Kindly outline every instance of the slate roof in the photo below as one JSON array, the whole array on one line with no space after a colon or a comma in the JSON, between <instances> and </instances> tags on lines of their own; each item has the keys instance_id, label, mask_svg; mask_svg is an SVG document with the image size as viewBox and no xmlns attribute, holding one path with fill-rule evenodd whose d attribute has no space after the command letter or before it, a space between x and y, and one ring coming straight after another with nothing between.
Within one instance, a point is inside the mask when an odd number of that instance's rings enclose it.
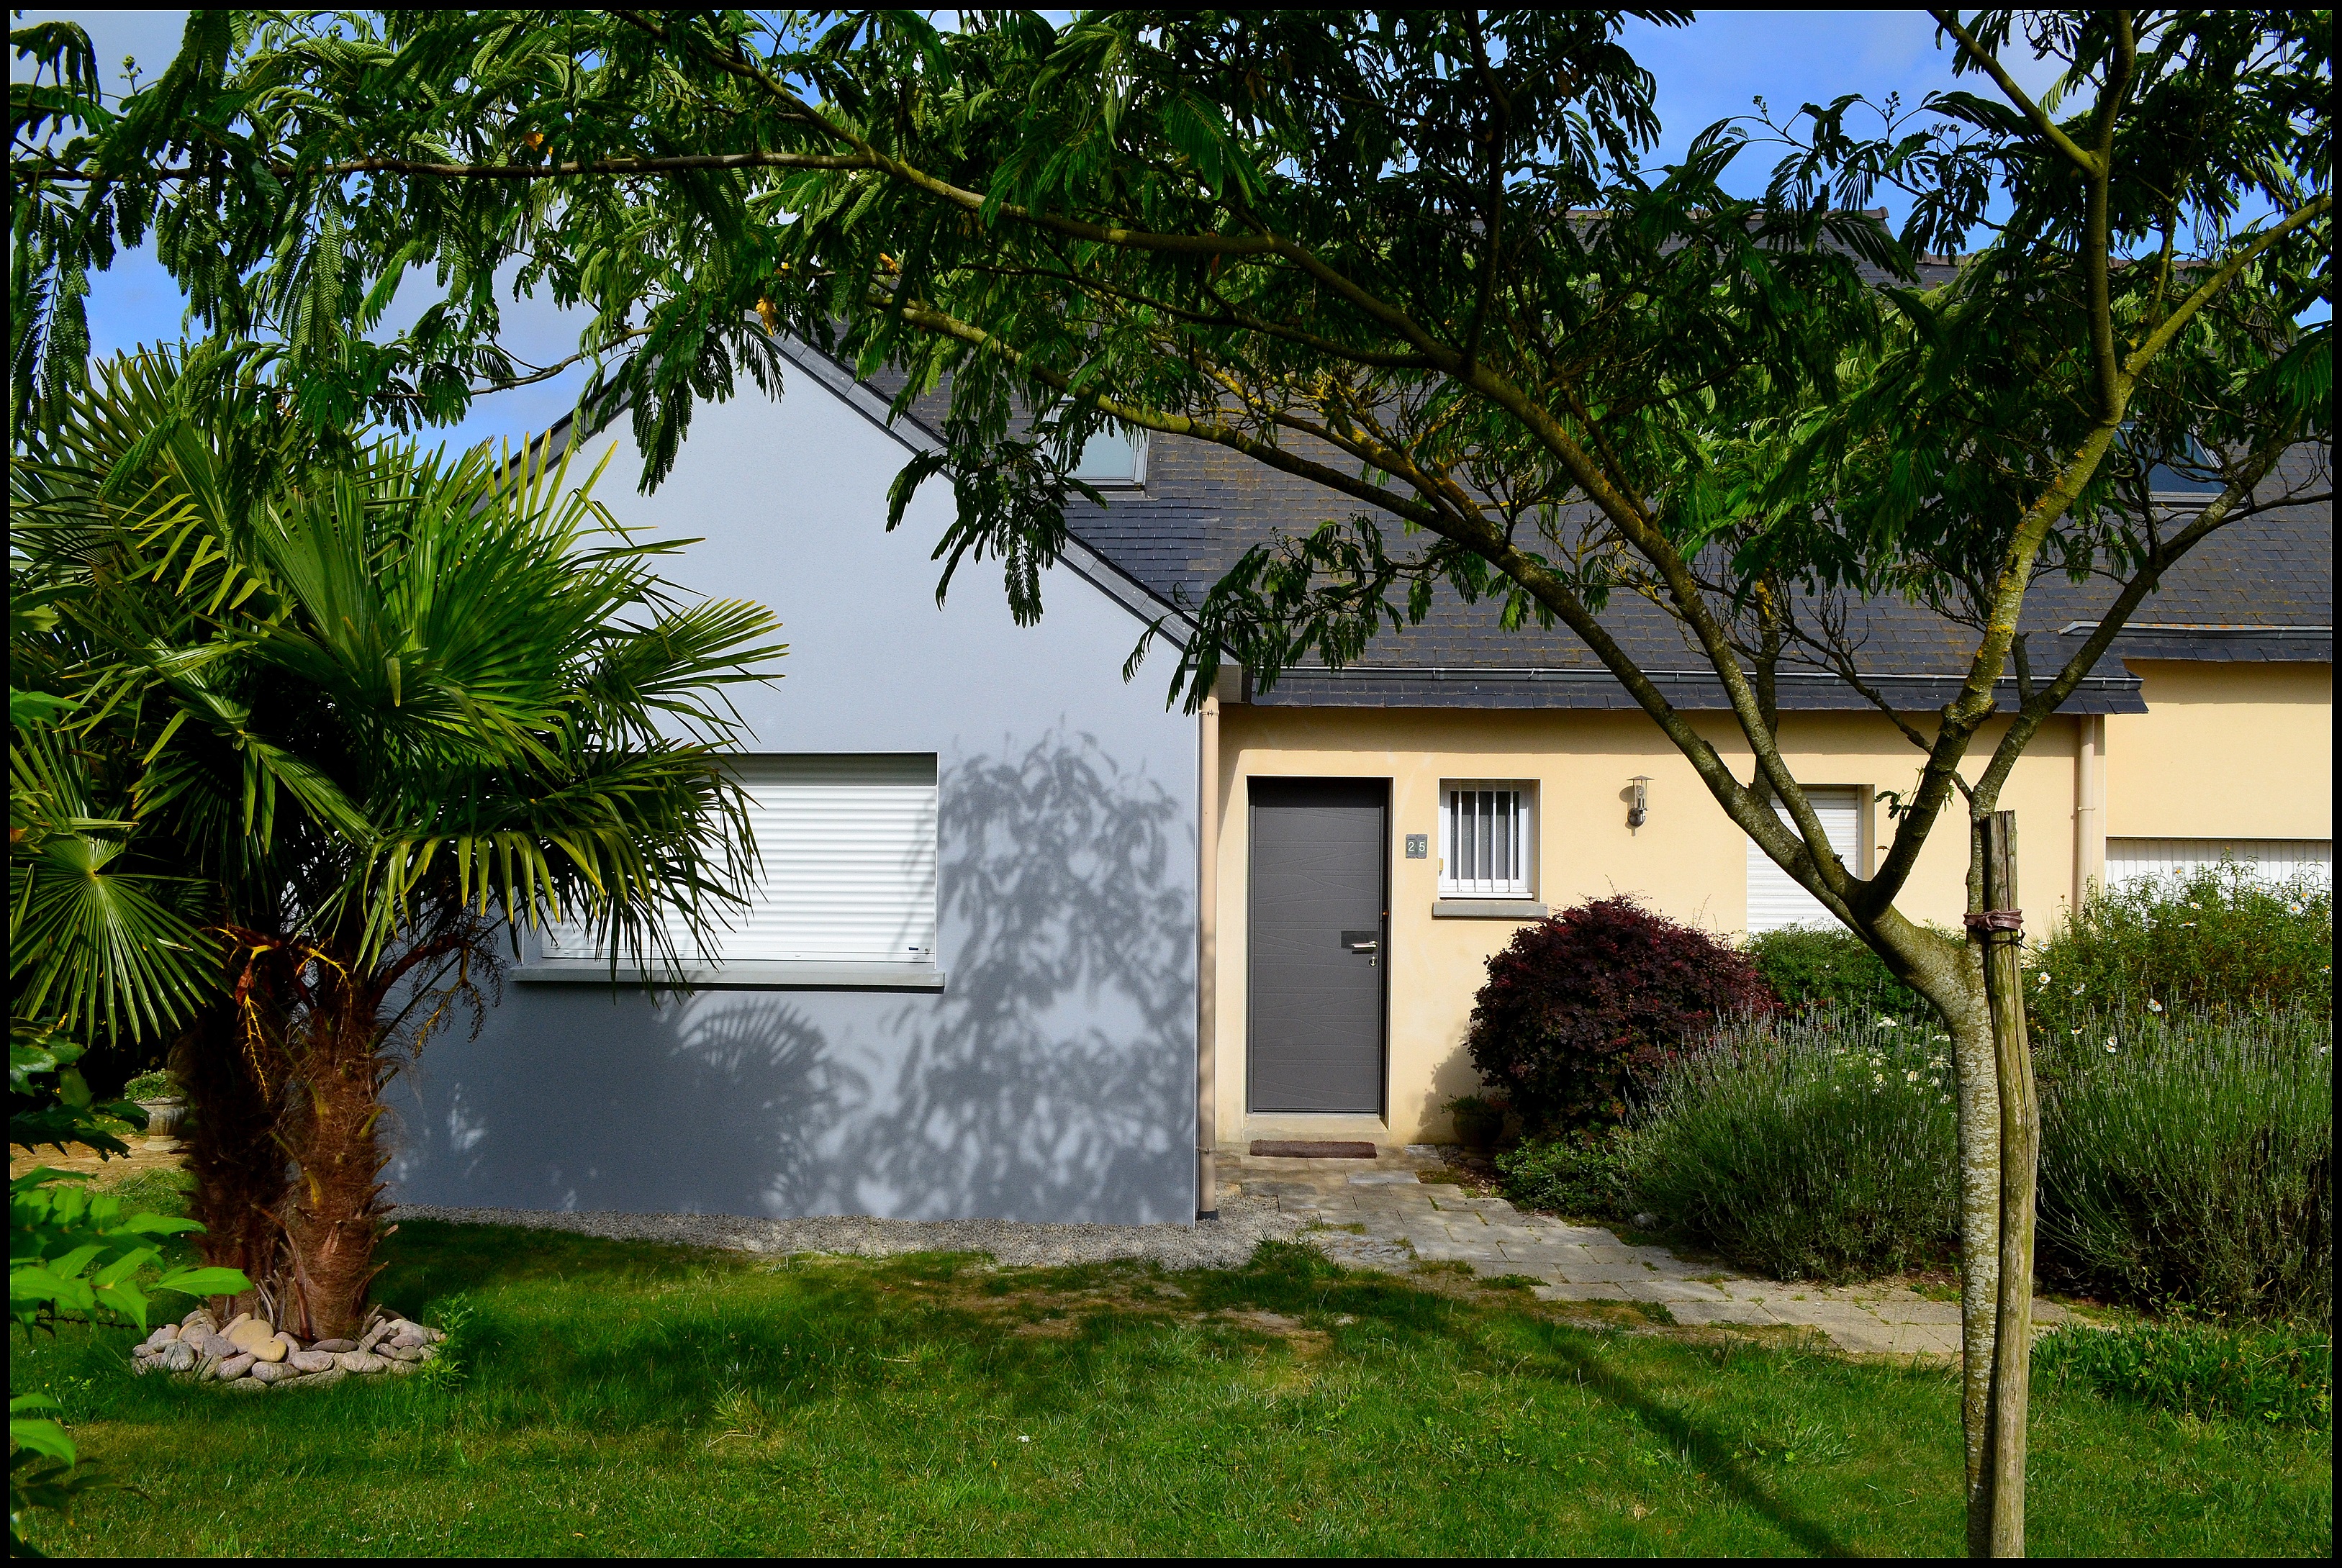
<instances>
[{"instance_id":1,"label":"slate roof","mask_svg":"<svg viewBox=\"0 0 2342 1568\"><path fill-rule=\"evenodd\" d=\"M2129 660L2332 662L2333 544L2331 504L2278 508L2225 528L2183 561L2062 710L2080 714L2145 712ZM1194 604L1248 548L1361 510L1354 500L1203 442L1155 440L1143 490L1111 492L1105 508L1080 502L1068 514L1076 538L1160 604ZM1270 705L1607 709L1636 706L1581 640L1565 628L1503 630L1498 603L1465 604L1445 592L1424 624L1378 636L1360 661L1340 671L1296 669L1248 700ZM1858 608L1860 672L1905 712L1932 712L1954 697L1971 645L1958 627L1898 601L1873 601ZM1673 619L1632 595L1616 594L1602 621L1677 706L1692 711L1726 706L1719 684ZM2023 626L2036 677L2058 666L2113 596L2109 584L2047 577L2030 591ZM1867 710L1864 696L1826 671L1784 669L1777 691L1784 710ZM2330 475L2330 448L2290 453L2267 486L2272 495ZM921 400L912 417L930 439L944 405L940 394ZM2014 705L2014 674L2003 680L2003 702Z\"/></svg>"},{"instance_id":2,"label":"slate roof","mask_svg":"<svg viewBox=\"0 0 2342 1568\"><path fill-rule=\"evenodd\" d=\"M2332 663L2333 519L2329 502L2278 507L2224 528L2182 560L2060 711L2077 714L2144 713L2140 679L2127 661ZM1248 549L1362 510L1355 500L1206 443L1164 439L1152 442L1143 489L1108 490L1106 507L1078 501L1067 513L1070 530L1120 594L1166 611L1196 603ZM1341 670L1299 667L1265 689L1247 680L1247 701L1268 705L1322 706L1625 709L1638 706L1583 642L1564 627L1503 629L1499 601L1466 604L1443 589L1425 624L1376 636L1363 658ZM1931 713L1954 698L1973 644L1957 625L1897 600L1873 600L1858 607L1859 673L1906 713ZM1673 619L1634 595L1616 594L1600 619L1678 708L1720 710L1728 704L1704 656ZM2113 597L2111 584L2048 575L2031 588L2022 625L2036 679L2059 667ZM1777 690L1783 710L1871 711L1869 700L1831 673L1784 664ZM793 344L788 357L877 418L901 381L889 371L856 388L844 366ZM2265 495L2331 488L2331 447L2303 447L2288 453L2263 487ZM947 395L937 388L893 425L913 445L936 445ZM1949 261L1923 257L1923 286L1949 280ZM2002 705L2015 705L2014 666L2000 683Z\"/></svg>"}]
</instances>

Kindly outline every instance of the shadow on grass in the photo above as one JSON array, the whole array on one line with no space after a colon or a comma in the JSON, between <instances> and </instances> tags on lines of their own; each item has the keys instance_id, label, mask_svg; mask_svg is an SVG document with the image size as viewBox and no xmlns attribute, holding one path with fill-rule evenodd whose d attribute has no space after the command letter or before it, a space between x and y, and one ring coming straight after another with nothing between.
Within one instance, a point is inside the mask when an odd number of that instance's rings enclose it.
<instances>
[{"instance_id":1,"label":"shadow on grass","mask_svg":"<svg viewBox=\"0 0 2342 1568\"><path fill-rule=\"evenodd\" d=\"M412 1313L440 1298L512 1285L581 1283L586 1276L599 1276L613 1283L642 1283L754 1266L746 1257L716 1250L613 1240L554 1230L405 1220L380 1250L386 1265L375 1286L375 1296L396 1310Z\"/></svg>"},{"instance_id":2,"label":"shadow on grass","mask_svg":"<svg viewBox=\"0 0 2342 1568\"><path fill-rule=\"evenodd\" d=\"M1588 1331L1545 1319L1538 1335L1551 1374L1592 1391L1667 1443L1673 1451L1689 1453L1706 1475L1756 1513L1770 1521L1800 1547L1820 1555L1848 1556L1853 1549L1820 1520L1808 1516L1780 1499L1736 1456L1737 1440L1702 1424L1649 1393L1596 1353ZM1247 1268L1225 1273L1180 1275L1180 1281L1217 1281L1225 1304L1333 1310L1399 1321L1418 1331L1456 1339L1463 1320L1520 1310L1500 1296L1485 1305L1426 1292L1398 1281L1342 1269L1303 1245L1265 1243Z\"/></svg>"},{"instance_id":3,"label":"shadow on grass","mask_svg":"<svg viewBox=\"0 0 2342 1568\"><path fill-rule=\"evenodd\" d=\"M1535 1375L1586 1391L1691 1463L1711 1483L1805 1552L1844 1556L1853 1548L1827 1522L1787 1503L1740 1456L1740 1436L1683 1409L1683 1393L1660 1390L1616 1365L1606 1347L1616 1333L1556 1321L1506 1291L1478 1297L1334 1265L1307 1247L1266 1243L1244 1269L1176 1273L1136 1262L1002 1271L965 1254L918 1254L886 1260L779 1260L553 1232L412 1221L387 1244L379 1295L407 1312L459 1293L507 1303L490 1311L466 1346L477 1415L530 1424L552 1413L607 1430L678 1423L741 1387L754 1388L777 1415L905 1379L939 1381L964 1397L1038 1413L1090 1387L1117 1358L1138 1373L1158 1362L1166 1379L1190 1372L1166 1337L1197 1318L1209 1343L1261 1338L1236 1313L1269 1313L1317 1322L1349 1314L1366 1329L1446 1343L1467 1367ZM1487 1343L1493 1328L1529 1353L1525 1357ZM1791 1353L1746 1346L1725 1353L1763 1358ZM587 1333L573 1330L581 1311L596 1320ZM1416 1397L1440 1399L1448 1390L1427 1385Z\"/></svg>"}]
</instances>

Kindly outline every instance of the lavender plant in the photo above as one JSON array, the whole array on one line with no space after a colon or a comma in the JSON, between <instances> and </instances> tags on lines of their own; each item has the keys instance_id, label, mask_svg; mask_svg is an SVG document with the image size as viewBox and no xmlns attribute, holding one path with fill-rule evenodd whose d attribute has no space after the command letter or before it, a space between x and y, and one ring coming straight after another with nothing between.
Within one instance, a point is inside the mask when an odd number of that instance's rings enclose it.
<instances>
[{"instance_id":1,"label":"lavender plant","mask_svg":"<svg viewBox=\"0 0 2342 1568\"><path fill-rule=\"evenodd\" d=\"M2042 1044L2043 1124L2039 1236L2047 1269L2083 1287L2155 1305L2181 1303L2217 1313L2332 1321L2332 1025L2329 1009L2299 1004L2257 1016L2231 1013L2124 1014L2050 1036Z\"/></svg>"},{"instance_id":2,"label":"lavender plant","mask_svg":"<svg viewBox=\"0 0 2342 1568\"><path fill-rule=\"evenodd\" d=\"M1718 1031L1711 1048L1663 1068L1633 1129L1632 1183L1639 1200L1666 1222L1698 1234L1742 1266L1782 1279L1860 1277L1933 1261L1945 1254L1956 1235L1953 1093L1947 1040L1938 1032L1884 1016L1826 1011L1788 1017L1742 1018Z\"/></svg>"}]
</instances>

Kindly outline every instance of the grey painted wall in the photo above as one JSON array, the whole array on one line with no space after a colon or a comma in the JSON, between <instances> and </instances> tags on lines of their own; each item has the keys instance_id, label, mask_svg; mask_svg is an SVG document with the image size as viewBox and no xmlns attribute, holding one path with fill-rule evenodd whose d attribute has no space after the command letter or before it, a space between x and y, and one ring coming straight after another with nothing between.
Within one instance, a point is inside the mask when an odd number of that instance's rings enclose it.
<instances>
[{"instance_id":1,"label":"grey painted wall","mask_svg":"<svg viewBox=\"0 0 2342 1568\"><path fill-rule=\"evenodd\" d=\"M1038 626L1014 625L996 571L964 570L941 612L929 553L949 518L948 490L936 484L896 534L884 533L885 489L907 454L904 446L801 370L779 407L755 394L699 412L674 474L653 497L635 493L640 463L623 428L586 444L574 475L616 444L598 494L623 524L702 538L666 569L692 591L764 602L786 623L783 679L737 693L760 752L936 752L939 764L941 994L715 989L663 1003L607 986L508 984L478 1039L441 1036L393 1089L393 1198L413 1203L558 1209L1150 1222L1194 1216L1195 723L1164 709L1167 668L1154 661L1127 686L1119 671L1142 626L1133 613L1067 569L1051 574Z\"/></svg>"}]
</instances>

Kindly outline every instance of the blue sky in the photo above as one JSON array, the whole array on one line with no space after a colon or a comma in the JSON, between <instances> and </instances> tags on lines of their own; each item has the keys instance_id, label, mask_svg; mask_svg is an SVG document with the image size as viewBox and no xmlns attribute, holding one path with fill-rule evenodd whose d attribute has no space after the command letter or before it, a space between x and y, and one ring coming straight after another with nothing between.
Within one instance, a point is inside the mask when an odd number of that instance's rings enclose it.
<instances>
[{"instance_id":1,"label":"blue sky","mask_svg":"<svg viewBox=\"0 0 2342 1568\"><path fill-rule=\"evenodd\" d=\"M1665 138L1653 165L1678 157L1696 132L1716 120L1750 112L1752 95L1764 95L1778 118L1806 101L1822 102L1853 90L1878 98L1898 90L1908 104L1952 85L1948 55L1937 46L1933 22L1918 11L1719 11L1679 30L1630 23L1626 42L1657 78ZM184 305L180 291L145 252L126 255L94 281L90 315L95 344L101 354L181 335ZM112 88L121 88L120 61L133 55L149 80L175 54L185 12L25 10L19 23L65 17L87 29ZM582 369L552 382L482 399L452 435L469 442L544 428L569 410L584 376ZM506 314L514 352L541 365L575 351L579 324L546 305L522 300ZM1736 167L1741 185L1758 188L1771 160L1754 148ZM2030 90L2046 85L2047 72L2037 66L2017 74Z\"/></svg>"}]
</instances>

